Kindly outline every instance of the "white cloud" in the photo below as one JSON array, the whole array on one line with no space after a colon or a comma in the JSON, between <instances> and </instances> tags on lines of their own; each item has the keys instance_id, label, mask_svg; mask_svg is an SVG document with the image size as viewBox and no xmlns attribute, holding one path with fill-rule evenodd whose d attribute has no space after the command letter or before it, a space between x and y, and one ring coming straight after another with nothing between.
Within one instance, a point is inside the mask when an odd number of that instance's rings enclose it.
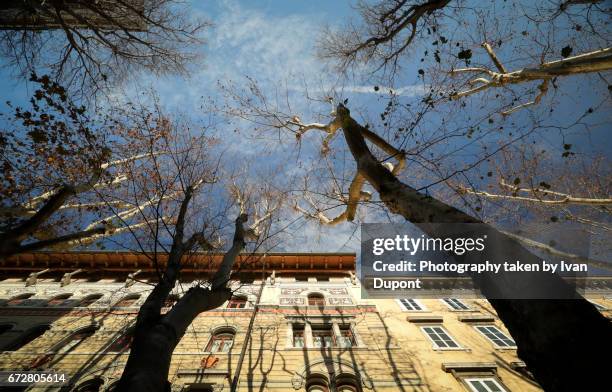
<instances>
[{"instance_id":1,"label":"white cloud","mask_svg":"<svg viewBox=\"0 0 612 392\"><path fill-rule=\"evenodd\" d=\"M319 74L322 67L314 56L313 48L319 28L319 23L315 15L267 15L260 11L247 8L244 4L232 2L224 2L208 38L208 64L201 72L203 77L216 79L239 79L246 75L254 77L260 81L278 81L297 76L309 79Z\"/></svg>"},{"instance_id":2,"label":"white cloud","mask_svg":"<svg viewBox=\"0 0 612 392\"><path fill-rule=\"evenodd\" d=\"M415 84L413 85L408 85L398 88L393 88L385 86L365 85L354 85L344 86L340 88L340 92L346 94L382 94L380 93L391 94L404 97L413 97L425 95L428 91L429 87L421 84L419 85ZM317 88L310 88L307 90L311 93L315 93L328 94L336 88L330 85L329 86ZM289 87L296 91L305 91L305 88L301 87L295 87Z\"/></svg>"}]
</instances>

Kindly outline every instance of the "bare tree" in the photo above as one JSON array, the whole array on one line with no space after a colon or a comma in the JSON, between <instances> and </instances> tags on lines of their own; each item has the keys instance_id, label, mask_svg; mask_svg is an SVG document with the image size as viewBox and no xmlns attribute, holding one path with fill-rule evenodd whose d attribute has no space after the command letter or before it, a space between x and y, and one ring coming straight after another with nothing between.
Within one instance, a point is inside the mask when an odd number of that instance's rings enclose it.
<instances>
[{"instance_id":1,"label":"bare tree","mask_svg":"<svg viewBox=\"0 0 612 392\"><path fill-rule=\"evenodd\" d=\"M544 95L548 92L551 80L563 76L575 75L583 73L592 73L612 70L612 48L607 48L570 57L560 60L545 62L536 67L526 68L511 72L507 71L495 54L491 46L485 42L483 46L497 68L497 72L488 68L476 67L460 68L449 71L452 76L462 73L487 76L469 80L468 84L472 87L466 90L451 93L450 98L459 99L479 92L492 87L503 87L509 85L535 81L540 81L538 88L539 92L533 100L502 111L501 114L505 116L524 108L539 103Z\"/></svg>"},{"instance_id":2,"label":"bare tree","mask_svg":"<svg viewBox=\"0 0 612 392\"><path fill-rule=\"evenodd\" d=\"M231 297L232 291L227 285L238 256L243 251L248 240L257 241L261 232L261 227L269 217L269 215L256 219L250 227L245 227L248 217L247 208L237 188L234 193L240 205L239 214L235 221L234 233L230 248L226 252L221 263L214 274L206 284L199 284L192 287L175 303L171 310L162 315L161 310L170 293L176 284L183 264L189 257L189 253L197 249L212 251L216 247L208 240L206 231L199 231L185 237L185 227L189 218L187 211L196 190L195 185L188 185L180 202L180 208L175 222L171 245L165 266L160 265L162 271L159 281L148 296L138 312L129 358L117 387L117 391L167 391L169 369L173 351L189 326L198 314L218 307ZM160 254L155 254L156 259L160 258Z\"/></svg>"},{"instance_id":3,"label":"bare tree","mask_svg":"<svg viewBox=\"0 0 612 392\"><path fill-rule=\"evenodd\" d=\"M304 133L312 130L325 132L323 151L328 149L327 143L340 129L356 165L356 172L350 184L347 197L336 195L344 193L343 189L330 196L344 205L343 211L335 217L329 217L307 196L310 208L305 208L296 203L296 209L308 217L329 225L354 220L356 206L370 200L373 196L363 188L367 183L377 192L381 202L390 212L401 216L431 236L456 238L459 234L450 227L430 224L435 222L454 223L469 223L480 225L499 247L524 262L537 263L540 259L520 244L518 240L529 246L550 252L539 244L493 228L481 220L414 187L408 185L398 179L407 159L406 152L394 147L372 131L355 121L346 107L340 103L332 112L330 122L305 123L298 116L273 110L271 105L257 105L256 100L234 96L241 105L236 114L246 119L250 118L262 128L286 130L303 139ZM490 277L473 277L517 342L519 356L524 360L540 384L548 391L575 390L587 375L592 375L593 368L603 372L602 364L591 356L589 347L604 339L609 341L612 331L608 322L591 304L576 293L574 288L556 275L527 274L516 276L505 276L500 282ZM539 299L531 300L503 299L497 298L522 298L521 293L538 291L543 299L545 290L555 287L564 299L553 301ZM383 152L374 156L366 142ZM311 192L321 194L322 190L315 189ZM593 386L604 380L593 380Z\"/></svg>"},{"instance_id":4,"label":"bare tree","mask_svg":"<svg viewBox=\"0 0 612 392\"><path fill-rule=\"evenodd\" d=\"M536 4L518 0L492 4L464 0L449 2L398 1L359 4L361 22L325 31L321 36L320 53L324 59L331 60L345 73L353 64L367 81L375 81L374 92L389 105L380 113L381 120L366 118L367 126L374 126L404 152L412 164L411 178L418 169L428 178L418 190L429 192L441 192L435 185L442 185L455 193L454 198L484 220L482 199L486 198L490 208L493 201L523 202L523 210L537 208L532 199L558 212L544 218L559 214L580 219L588 231L595 229L586 221L608 220L609 212L604 204L609 198L609 187L602 186L596 197L584 196L583 188L572 189L559 177L555 183L550 177L561 166L574 165L570 170L564 170L564 178L589 178L579 173L584 165L590 166L588 150L600 146L587 146L590 134L602 132L608 119L604 114L610 100L608 76L611 67L609 30L605 15L610 6L601 1L545 1ZM509 176L510 159L504 159L506 169L498 167L503 163L499 158L533 144L540 148L521 157L512 155L521 162L532 162L546 150L548 164ZM406 87L423 89L422 100L401 97L402 85L416 79L415 85ZM592 184L605 183L610 171L600 165ZM441 148L474 156L472 161L467 163L452 153L438 154ZM593 208L574 209L578 202L583 206L591 202ZM503 213L506 204L496 203L497 212ZM528 192L525 186L517 187L514 181L531 185ZM584 143L570 142L579 134ZM490 192L491 186L500 186L500 192ZM550 187L542 194L540 183ZM563 110L569 103L576 110ZM520 111L522 115L510 116Z\"/></svg>"},{"instance_id":5,"label":"bare tree","mask_svg":"<svg viewBox=\"0 0 612 392\"><path fill-rule=\"evenodd\" d=\"M86 98L109 86L115 85L136 72L143 70L157 74L172 72L184 73L188 65L197 57L195 49L202 43L199 34L209 23L194 17L182 2L174 0L116 0L92 1L82 0L36 1L25 0L10 2L0 8L0 49L6 65L14 68L23 76L42 68L50 70L52 77L74 93L80 93Z\"/></svg>"},{"instance_id":6,"label":"bare tree","mask_svg":"<svg viewBox=\"0 0 612 392\"><path fill-rule=\"evenodd\" d=\"M326 29L321 36L320 43L320 54L322 58L335 61L341 71L345 71L355 64L374 62L377 69L388 67L395 70L398 64L399 57L404 53L414 40L416 36L429 26L435 25L435 18L439 16L443 8L449 4L451 0L433 0L412 2L407 0L395 0L376 3L359 2L357 9L363 21L358 25L350 24L339 30Z\"/></svg>"},{"instance_id":7,"label":"bare tree","mask_svg":"<svg viewBox=\"0 0 612 392\"><path fill-rule=\"evenodd\" d=\"M45 76L39 78L33 75L33 80L39 83L40 89L36 90L31 101L31 108L15 108L7 123L13 126L0 136L0 156L2 167L0 175L0 192L2 199L0 206L0 257L7 257L18 253L43 249L72 248L92 243L106 237L142 227L143 223L137 220L124 226L120 220L136 215L137 206L119 201L108 203L96 196L103 189L116 189L125 183L128 178L122 168L130 163L159 155L161 151L134 150L122 157L115 155L106 139L108 135L108 123L97 126L84 107L75 105L62 87Z\"/></svg>"},{"instance_id":8,"label":"bare tree","mask_svg":"<svg viewBox=\"0 0 612 392\"><path fill-rule=\"evenodd\" d=\"M129 230L129 235L112 238L114 242L151 261L155 272L149 281L153 287L139 310L134 327L130 353L124 370L117 386L118 391L165 391L168 387L168 375L174 349L198 314L218 307L230 298L235 287L235 281L229 285L232 274L248 267L248 262L258 262L255 255L252 261L242 260L240 267L235 265L243 251L258 252L268 237L272 215L278 211L282 198L262 183L250 187L243 176L226 173L214 147L216 143L209 127L198 127L198 133L187 122L166 116L159 107L149 108L142 106L125 110L122 133L129 133L132 140L139 140L138 145L148 145L149 151L163 151L163 154L153 154L141 160L125 162L122 166L127 178L127 186L118 191L101 189L97 196L111 206L116 202L132 205L135 213L127 215L117 209L114 216L125 227L132 227L136 221L144 224L137 230ZM180 280L182 267L195 258L210 257L209 273L203 268L201 274L166 312L167 302ZM132 144L123 142L116 153L129 155L135 151ZM224 255L218 264L215 260L221 251ZM224 193L229 201L223 206ZM231 237L226 247L224 237ZM236 213L236 219L228 219Z\"/></svg>"}]
</instances>

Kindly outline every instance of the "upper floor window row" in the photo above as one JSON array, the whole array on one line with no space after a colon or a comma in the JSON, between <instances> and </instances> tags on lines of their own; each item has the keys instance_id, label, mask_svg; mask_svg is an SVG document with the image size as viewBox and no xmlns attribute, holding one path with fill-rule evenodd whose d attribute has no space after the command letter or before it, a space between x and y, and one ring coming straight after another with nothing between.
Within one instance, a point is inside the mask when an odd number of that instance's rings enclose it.
<instances>
[{"instance_id":1,"label":"upper floor window row","mask_svg":"<svg viewBox=\"0 0 612 392\"><path fill-rule=\"evenodd\" d=\"M420 311L424 310L424 307L417 300L410 298L402 298L399 300L404 309L410 311Z\"/></svg>"},{"instance_id":2,"label":"upper floor window row","mask_svg":"<svg viewBox=\"0 0 612 392\"><path fill-rule=\"evenodd\" d=\"M453 310L468 310L471 308L459 299L455 298L443 298L442 301Z\"/></svg>"},{"instance_id":3,"label":"upper floor window row","mask_svg":"<svg viewBox=\"0 0 612 392\"><path fill-rule=\"evenodd\" d=\"M427 309L422 303L415 299L411 298L400 298L399 302L403 310L410 311L423 311ZM470 310L470 307L461 300L456 298L444 298L440 300L452 310Z\"/></svg>"},{"instance_id":4,"label":"upper floor window row","mask_svg":"<svg viewBox=\"0 0 612 392\"><path fill-rule=\"evenodd\" d=\"M313 348L327 348L336 347L349 348L357 345L356 339L351 325L337 325L337 329L334 324L318 324L312 325L306 329L304 324L292 324L292 341L293 347L300 348L306 347L308 339L311 343Z\"/></svg>"},{"instance_id":5,"label":"upper floor window row","mask_svg":"<svg viewBox=\"0 0 612 392\"><path fill-rule=\"evenodd\" d=\"M15 306L54 307L88 307L99 301L104 295L99 293L88 295L80 299L75 299L72 293L65 293L57 295L48 299L32 299L35 293L25 293L13 297L3 302L2 306L17 307ZM119 299L113 304L113 308L117 308L130 307L134 306L141 297L141 294L131 294ZM164 302L164 307L172 307L179 299L179 295L170 294ZM243 307L238 305L235 307Z\"/></svg>"}]
</instances>

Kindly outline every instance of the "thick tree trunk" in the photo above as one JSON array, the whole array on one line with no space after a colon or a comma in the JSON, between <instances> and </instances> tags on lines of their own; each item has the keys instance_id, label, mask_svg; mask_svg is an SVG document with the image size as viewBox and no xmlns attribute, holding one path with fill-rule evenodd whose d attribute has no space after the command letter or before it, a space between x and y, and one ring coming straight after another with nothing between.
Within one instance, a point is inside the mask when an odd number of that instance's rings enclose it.
<instances>
[{"instance_id":1,"label":"thick tree trunk","mask_svg":"<svg viewBox=\"0 0 612 392\"><path fill-rule=\"evenodd\" d=\"M170 385L168 381L168 377L173 351L189 326L200 313L220 306L231 297L231 291L226 288L217 289L213 291L200 287L196 287L189 290L166 315L150 319L145 315L146 311L140 310L129 357L116 391L135 392L142 392L169 391Z\"/></svg>"},{"instance_id":2,"label":"thick tree trunk","mask_svg":"<svg viewBox=\"0 0 612 392\"><path fill-rule=\"evenodd\" d=\"M139 311L134 332L134 338L126 366L116 389L119 392L162 392L171 390L168 377L173 351L189 326L200 313L219 307L231 297L231 290L226 287L231 271L236 259L245 246L245 230L243 225L249 217L242 212L235 222L235 231L232 246L226 253L219 268L211 280L210 289L199 286L193 287L182 296L168 313L162 315L161 310L164 302L176 284L181 266L181 260L186 251L203 237L203 233L197 233L183 243L183 233L187 208L193 193L193 187L187 189L179 211L171 250L168 259L168 264L160 281L154 288Z\"/></svg>"},{"instance_id":3,"label":"thick tree trunk","mask_svg":"<svg viewBox=\"0 0 612 392\"><path fill-rule=\"evenodd\" d=\"M578 391L595 390L608 383L608 363L595 356L595 352L605 353L612 349L612 328L608 320L597 311L594 306L582 298L559 277L551 274L545 276L531 273L515 277L509 275L494 280L484 275L477 283L485 296L493 298L524 298L523 289L542 294L552 288L572 299L548 300L490 299L491 303L517 343L519 357L524 361L542 387L547 391ZM336 111L348 145L357 163L358 169L379 194L381 199L392 212L401 215L431 236L453 236L453 232L439 233L440 225L431 225L431 223L480 223L492 233L499 247L527 262L538 258L521 246L516 241L457 209L440 201L420 193L400 181L376 160L369 150L362 135L364 128L350 117L350 112L341 104ZM534 283L543 287L533 287Z\"/></svg>"}]
</instances>

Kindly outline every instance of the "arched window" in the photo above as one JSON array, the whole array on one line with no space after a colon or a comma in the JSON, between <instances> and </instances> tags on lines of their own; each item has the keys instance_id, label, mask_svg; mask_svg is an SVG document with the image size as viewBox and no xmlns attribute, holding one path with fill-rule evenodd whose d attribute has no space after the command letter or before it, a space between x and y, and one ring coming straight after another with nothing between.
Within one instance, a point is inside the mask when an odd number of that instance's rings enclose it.
<instances>
[{"instance_id":1,"label":"arched window","mask_svg":"<svg viewBox=\"0 0 612 392\"><path fill-rule=\"evenodd\" d=\"M11 298L7 301L5 305L8 306L18 306L26 304L28 299L34 295L33 293L25 293L27 294L22 294Z\"/></svg>"},{"instance_id":2,"label":"arched window","mask_svg":"<svg viewBox=\"0 0 612 392\"><path fill-rule=\"evenodd\" d=\"M62 294L54 297L47 302L48 307L49 306L63 306L68 304L68 299L73 295L69 293L65 293L67 294Z\"/></svg>"},{"instance_id":3,"label":"arched window","mask_svg":"<svg viewBox=\"0 0 612 392\"><path fill-rule=\"evenodd\" d=\"M8 344L3 350L6 351L16 351L44 334L50 327L49 323L36 326L30 329L25 332L14 341Z\"/></svg>"},{"instance_id":4,"label":"arched window","mask_svg":"<svg viewBox=\"0 0 612 392\"><path fill-rule=\"evenodd\" d=\"M53 361L54 359L59 360L66 354L72 351L84 342L84 340L93 335L98 327L91 326L72 333L66 338L62 340L52 348L48 354L45 354L38 357L31 363L30 367L31 369L43 367Z\"/></svg>"},{"instance_id":5,"label":"arched window","mask_svg":"<svg viewBox=\"0 0 612 392\"><path fill-rule=\"evenodd\" d=\"M96 377L96 378L83 382L72 390L74 392L98 392L100 391L103 384L104 384L104 380L102 378Z\"/></svg>"},{"instance_id":6,"label":"arched window","mask_svg":"<svg viewBox=\"0 0 612 392\"><path fill-rule=\"evenodd\" d=\"M140 295L134 294L133 295L129 295L117 301L113 307L114 308L128 307L133 306L133 305L140 297Z\"/></svg>"},{"instance_id":7,"label":"arched window","mask_svg":"<svg viewBox=\"0 0 612 392\"><path fill-rule=\"evenodd\" d=\"M81 307L86 307L91 305L104 296L101 294L92 294L82 299L79 305Z\"/></svg>"},{"instance_id":8,"label":"arched window","mask_svg":"<svg viewBox=\"0 0 612 392\"><path fill-rule=\"evenodd\" d=\"M327 380L324 376L320 375L312 375L308 377L306 384L306 388L307 392L329 392L329 384Z\"/></svg>"},{"instance_id":9,"label":"arched window","mask_svg":"<svg viewBox=\"0 0 612 392\"><path fill-rule=\"evenodd\" d=\"M72 351L80 345L88 338L94 334L97 329L97 327L92 326L73 333L67 338L63 340L57 345L55 349L56 355L64 354Z\"/></svg>"},{"instance_id":10,"label":"arched window","mask_svg":"<svg viewBox=\"0 0 612 392\"><path fill-rule=\"evenodd\" d=\"M245 308L247 303L247 298L243 296L232 296L228 302L227 307L228 308L234 309Z\"/></svg>"},{"instance_id":11,"label":"arched window","mask_svg":"<svg viewBox=\"0 0 612 392\"><path fill-rule=\"evenodd\" d=\"M235 333L231 330L227 329L223 329L214 333L206 347L205 351L210 352L229 352L233 344Z\"/></svg>"},{"instance_id":12,"label":"arched window","mask_svg":"<svg viewBox=\"0 0 612 392\"><path fill-rule=\"evenodd\" d=\"M311 306L320 306L320 307L325 305L325 300L323 295L318 293L313 293L308 295L308 305Z\"/></svg>"},{"instance_id":13,"label":"arched window","mask_svg":"<svg viewBox=\"0 0 612 392\"><path fill-rule=\"evenodd\" d=\"M126 332L114 340L112 344L105 350L108 352L123 352L128 350L131 346L133 339L134 328L129 328Z\"/></svg>"}]
</instances>

